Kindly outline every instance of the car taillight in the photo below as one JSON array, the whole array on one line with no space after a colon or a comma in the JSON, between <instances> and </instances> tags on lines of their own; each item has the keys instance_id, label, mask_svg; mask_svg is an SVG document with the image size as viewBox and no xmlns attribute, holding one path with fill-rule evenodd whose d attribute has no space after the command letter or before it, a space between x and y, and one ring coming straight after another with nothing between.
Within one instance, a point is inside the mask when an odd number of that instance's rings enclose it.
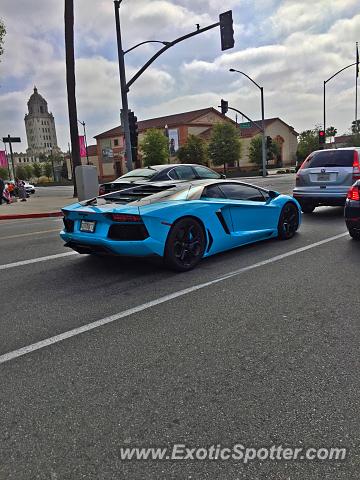
<instances>
[{"instance_id":1,"label":"car taillight","mask_svg":"<svg viewBox=\"0 0 360 480\"><path fill-rule=\"evenodd\" d=\"M359 155L357 151L355 149L354 151L353 170L353 179L355 180L360 179L360 168Z\"/></svg>"},{"instance_id":2,"label":"car taillight","mask_svg":"<svg viewBox=\"0 0 360 480\"><path fill-rule=\"evenodd\" d=\"M104 195L106 193L105 188L103 185L100 185L99 188L99 195Z\"/></svg>"},{"instance_id":3,"label":"car taillight","mask_svg":"<svg viewBox=\"0 0 360 480\"><path fill-rule=\"evenodd\" d=\"M352 186L349 190L347 196L347 198L351 200L360 201L360 191L358 186Z\"/></svg>"},{"instance_id":4,"label":"car taillight","mask_svg":"<svg viewBox=\"0 0 360 480\"><path fill-rule=\"evenodd\" d=\"M142 222L142 220L140 215L122 214L112 214L111 217L113 221L120 222L137 223Z\"/></svg>"}]
</instances>

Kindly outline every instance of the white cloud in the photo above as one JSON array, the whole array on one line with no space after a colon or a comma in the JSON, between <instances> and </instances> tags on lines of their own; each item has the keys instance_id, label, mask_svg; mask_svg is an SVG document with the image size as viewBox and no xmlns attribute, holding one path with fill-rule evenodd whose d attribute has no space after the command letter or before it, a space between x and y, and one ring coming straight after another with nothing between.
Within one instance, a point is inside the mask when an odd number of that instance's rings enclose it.
<instances>
[{"instance_id":1,"label":"white cloud","mask_svg":"<svg viewBox=\"0 0 360 480\"><path fill-rule=\"evenodd\" d=\"M322 118L322 82L339 69L354 61L354 50L360 27L358 0L319 0L315 3L309 0L222 0L124 0L120 7L125 49L145 39L169 40L193 30L196 22L205 25L217 20L218 13L233 7L237 42L235 50L219 53L219 34L215 30L179 45L158 59L130 90L129 103L140 119L210 106L217 106L221 97L227 99L250 116L259 117L259 92L245 77L227 72L230 67L243 70L264 86L267 116L281 116L298 130L310 128ZM35 83L55 116L60 146L65 148L68 141L68 121L65 76L63 30L63 3L53 0L19 1L2 0L2 16L5 20L8 32L5 45L6 52L0 64L1 73L0 92L0 137L9 133L25 137L23 117L26 110L26 104ZM119 123L120 98L113 2L108 0L98 0L89 6L89 0L76 0L75 5L75 31L78 111L79 118L86 121L89 138ZM352 121L354 106L354 71L350 68L328 84L328 119L342 132ZM133 52L126 58L128 80L158 47L149 44ZM264 18L264 10L274 12L270 19Z\"/></svg>"}]
</instances>

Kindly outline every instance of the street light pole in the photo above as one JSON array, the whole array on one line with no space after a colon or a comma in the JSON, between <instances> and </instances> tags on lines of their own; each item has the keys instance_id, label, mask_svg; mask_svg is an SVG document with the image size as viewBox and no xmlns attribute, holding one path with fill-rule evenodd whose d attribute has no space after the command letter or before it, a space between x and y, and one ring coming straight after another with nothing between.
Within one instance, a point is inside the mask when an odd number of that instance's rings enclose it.
<instances>
[{"instance_id":1,"label":"street light pole","mask_svg":"<svg viewBox=\"0 0 360 480\"><path fill-rule=\"evenodd\" d=\"M126 81L126 76L124 56L124 52L122 47L122 43L120 21L120 17L119 13L121 0L114 0L116 26L119 68L120 80L122 107L121 123L123 127L125 138L125 151L127 170L130 171L133 169L132 153L130 133L128 111L128 99L127 97L128 89Z\"/></svg>"},{"instance_id":2,"label":"street light pole","mask_svg":"<svg viewBox=\"0 0 360 480\"><path fill-rule=\"evenodd\" d=\"M267 172L266 167L266 145L265 128L265 124L264 103L264 94L263 87L260 87L261 93L261 104L262 124L262 169L263 177L266 177Z\"/></svg>"},{"instance_id":3,"label":"street light pole","mask_svg":"<svg viewBox=\"0 0 360 480\"><path fill-rule=\"evenodd\" d=\"M326 133L326 84L336 76L340 73L349 68L355 65L357 65L356 61L355 63L353 63L344 67L338 71L326 80L324 81L323 88L323 129Z\"/></svg>"},{"instance_id":4,"label":"street light pole","mask_svg":"<svg viewBox=\"0 0 360 480\"><path fill-rule=\"evenodd\" d=\"M235 72L243 75L249 79L254 85L260 89L261 95L261 104L262 126L262 177L266 177L267 173L266 166L266 146L265 123L264 100L264 91L263 87L253 80L250 76L243 72L232 68L229 69L230 72Z\"/></svg>"}]
</instances>

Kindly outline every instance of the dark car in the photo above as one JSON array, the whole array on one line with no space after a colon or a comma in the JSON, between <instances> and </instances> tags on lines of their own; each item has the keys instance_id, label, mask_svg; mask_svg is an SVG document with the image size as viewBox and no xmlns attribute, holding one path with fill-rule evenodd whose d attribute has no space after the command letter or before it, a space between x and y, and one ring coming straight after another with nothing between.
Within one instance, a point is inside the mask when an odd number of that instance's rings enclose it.
<instances>
[{"instance_id":1,"label":"dark car","mask_svg":"<svg viewBox=\"0 0 360 480\"><path fill-rule=\"evenodd\" d=\"M348 230L351 237L357 240L360 240L360 180L358 180L350 189L348 192L345 207L345 219Z\"/></svg>"},{"instance_id":2,"label":"dark car","mask_svg":"<svg viewBox=\"0 0 360 480\"><path fill-rule=\"evenodd\" d=\"M225 178L225 176L214 171L207 167L196 164L168 164L164 165L156 165L148 167L140 168L131 171L118 178L112 182L101 184L99 188L99 194L102 195L114 191L118 191L136 185L140 185L147 182L154 181L158 182L174 180L182 180L186 181L200 179L218 179Z\"/></svg>"}]
</instances>

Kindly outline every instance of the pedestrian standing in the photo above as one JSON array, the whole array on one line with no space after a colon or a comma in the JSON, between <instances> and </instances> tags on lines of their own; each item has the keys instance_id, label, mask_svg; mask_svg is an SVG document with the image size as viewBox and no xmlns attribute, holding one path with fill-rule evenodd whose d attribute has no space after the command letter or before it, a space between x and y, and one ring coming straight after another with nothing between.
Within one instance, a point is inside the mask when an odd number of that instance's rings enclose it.
<instances>
[{"instance_id":1,"label":"pedestrian standing","mask_svg":"<svg viewBox=\"0 0 360 480\"><path fill-rule=\"evenodd\" d=\"M0 205L2 204L3 198L3 192L5 188L5 184L2 178L0 176Z\"/></svg>"},{"instance_id":2,"label":"pedestrian standing","mask_svg":"<svg viewBox=\"0 0 360 480\"><path fill-rule=\"evenodd\" d=\"M18 178L16 178L16 186L18 191L18 195L19 197L21 202L27 201L26 198L26 192L25 185L24 181Z\"/></svg>"},{"instance_id":3,"label":"pedestrian standing","mask_svg":"<svg viewBox=\"0 0 360 480\"><path fill-rule=\"evenodd\" d=\"M3 200L9 205L11 202L11 198L10 193L8 189L8 184L6 184L4 189L3 191L2 200Z\"/></svg>"}]
</instances>

